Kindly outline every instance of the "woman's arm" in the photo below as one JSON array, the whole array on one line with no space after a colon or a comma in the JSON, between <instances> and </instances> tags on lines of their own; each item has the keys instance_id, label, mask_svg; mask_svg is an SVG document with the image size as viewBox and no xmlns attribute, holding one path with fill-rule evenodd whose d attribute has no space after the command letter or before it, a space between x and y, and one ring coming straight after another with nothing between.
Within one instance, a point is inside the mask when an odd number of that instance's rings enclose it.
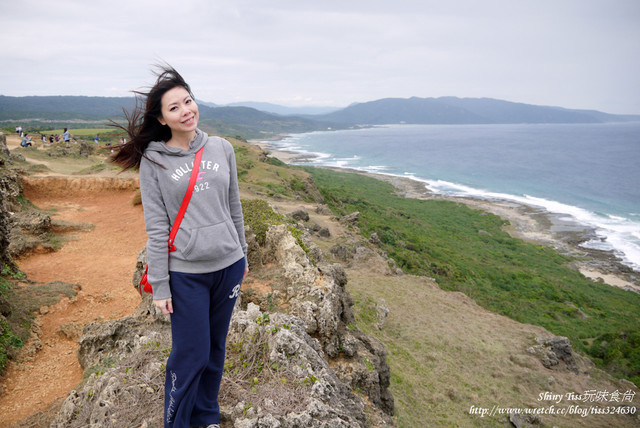
<instances>
[{"instance_id":1,"label":"woman's arm","mask_svg":"<svg viewBox=\"0 0 640 428\"><path fill-rule=\"evenodd\" d=\"M171 298L169 283L168 256L168 239L170 227L170 222L162 196L156 172L157 166L143 156L140 167L140 186L145 222L145 226L148 237L147 243L148 279L153 288L153 300L162 300Z\"/></svg>"}]
</instances>

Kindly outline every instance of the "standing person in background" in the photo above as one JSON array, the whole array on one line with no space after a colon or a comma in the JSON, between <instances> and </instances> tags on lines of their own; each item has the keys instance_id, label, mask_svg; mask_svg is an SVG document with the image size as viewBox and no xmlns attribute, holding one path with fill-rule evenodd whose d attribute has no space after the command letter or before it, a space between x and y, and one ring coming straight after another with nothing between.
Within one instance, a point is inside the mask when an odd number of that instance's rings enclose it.
<instances>
[{"instance_id":1,"label":"standing person in background","mask_svg":"<svg viewBox=\"0 0 640 428\"><path fill-rule=\"evenodd\" d=\"M69 143L70 137L69 130L68 132L67 128L64 128L63 137L63 139L65 143Z\"/></svg>"},{"instance_id":2,"label":"standing person in background","mask_svg":"<svg viewBox=\"0 0 640 428\"><path fill-rule=\"evenodd\" d=\"M96 144L99 144L99 136L97 133L94 139L94 143Z\"/></svg>"},{"instance_id":3,"label":"standing person in background","mask_svg":"<svg viewBox=\"0 0 640 428\"><path fill-rule=\"evenodd\" d=\"M148 281L153 285L153 304L165 314L171 314L172 349L166 365L164 427L178 428L201 427L219 427L220 419L218 396L224 366L226 338L231 316L242 281L248 271L243 217L239 194L235 157L232 145L222 138L209 136L198 128L199 111L189 86L175 69L165 65L158 74L156 82L148 93L135 92L142 100L131 114L127 114L128 126L124 128L112 122L113 126L123 129L129 134L129 143L114 147L113 162L125 169L139 168L141 193L147 234ZM167 252L168 237L189 183L190 174L183 171L192 169L195 154L203 149L198 178L191 199L175 239L175 251Z\"/></svg>"}]
</instances>

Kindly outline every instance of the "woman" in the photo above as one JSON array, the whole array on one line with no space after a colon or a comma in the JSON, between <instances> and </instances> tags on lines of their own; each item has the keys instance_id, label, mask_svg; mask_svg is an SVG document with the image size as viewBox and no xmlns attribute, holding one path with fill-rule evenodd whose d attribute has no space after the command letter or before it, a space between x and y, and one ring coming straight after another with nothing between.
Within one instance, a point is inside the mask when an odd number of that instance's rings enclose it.
<instances>
[{"instance_id":1,"label":"woman","mask_svg":"<svg viewBox=\"0 0 640 428\"><path fill-rule=\"evenodd\" d=\"M141 193L147 234L148 280L153 285L153 303L165 314L171 314L172 348L166 367L164 427L186 428L196 426L217 427L220 422L219 406L217 400L224 364L226 338L231 316L241 283L248 271L242 210L239 196L235 158L232 145L222 138L209 136L198 129L199 111L189 86L174 68L166 66L160 71L156 82L148 93L134 92L146 99L144 109L138 104L131 115L126 112L129 140L112 155L112 160L124 169L139 168ZM195 153L204 147L198 177L189 205L174 242L177 251L168 252L168 235L187 189Z\"/></svg>"}]
</instances>

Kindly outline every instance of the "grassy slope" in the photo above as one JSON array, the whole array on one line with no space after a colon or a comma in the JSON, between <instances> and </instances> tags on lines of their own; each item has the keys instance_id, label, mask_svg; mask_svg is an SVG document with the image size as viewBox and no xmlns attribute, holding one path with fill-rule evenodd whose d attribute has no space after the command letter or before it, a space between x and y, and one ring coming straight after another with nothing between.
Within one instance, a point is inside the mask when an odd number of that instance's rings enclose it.
<instances>
[{"instance_id":1,"label":"grassy slope","mask_svg":"<svg viewBox=\"0 0 640 428\"><path fill-rule=\"evenodd\" d=\"M388 353L387 361L391 369L391 389L396 405L395 421L398 427L507 427L505 415L486 417L470 414L471 406L490 408L494 406L531 409L547 407L552 403L538 401L539 394L549 390L558 395L568 392L628 390L628 386L612 380L603 372L582 361L580 376L566 371L544 369L538 358L526 351L535 343L535 337L548 337L550 333L537 326L520 323L485 310L461 293L443 291L434 282L419 276L387 276L374 273L369 266L356 266L348 270L349 281L348 288L355 301L355 310L358 328L378 338L384 343ZM605 417L547 416L541 417L546 426L574 427L613 426L634 426L635 421L627 417ZM382 329L377 328L376 306L382 302L390 311Z\"/></svg>"},{"instance_id":2,"label":"grassy slope","mask_svg":"<svg viewBox=\"0 0 640 428\"><path fill-rule=\"evenodd\" d=\"M447 201L422 201L398 197L388 183L354 174L338 173L316 169L313 174L317 184L328 203L343 214L357 211L361 213L359 225L365 236L375 232L383 243L383 248L405 271L435 277L442 289L462 291L483 307L518 321L542 326L556 334L569 337L577 350L590 353L600 365L618 376L640 383L640 319L636 316L640 309L640 295L589 280L568 266L569 259L550 248L533 245L511 237L501 229L504 222L495 216Z\"/></svg>"}]
</instances>

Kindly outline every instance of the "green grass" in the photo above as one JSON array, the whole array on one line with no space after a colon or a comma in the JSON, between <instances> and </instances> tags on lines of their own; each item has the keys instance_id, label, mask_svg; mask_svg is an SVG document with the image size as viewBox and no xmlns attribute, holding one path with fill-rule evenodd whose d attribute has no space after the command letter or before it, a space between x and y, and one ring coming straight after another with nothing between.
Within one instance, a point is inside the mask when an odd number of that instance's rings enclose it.
<instances>
[{"instance_id":1,"label":"green grass","mask_svg":"<svg viewBox=\"0 0 640 428\"><path fill-rule=\"evenodd\" d=\"M3 266L0 278L0 298L9 304L11 311L0 323L0 376L5 368L8 358L24 345L30 336L31 325L36 311L43 306L47 306L57 303L62 296L71 297L77 294L73 284L58 282L52 282L45 284L31 285L24 287L14 287L9 279L22 279L25 275L20 271L13 272L8 266Z\"/></svg>"},{"instance_id":2,"label":"green grass","mask_svg":"<svg viewBox=\"0 0 640 428\"><path fill-rule=\"evenodd\" d=\"M242 201L241 200L245 224L250 227L253 232L256 236L256 239L260 245L264 245L267 231L271 225L287 223L287 219L280 214L274 212L265 199L244 199Z\"/></svg>"},{"instance_id":3,"label":"green grass","mask_svg":"<svg viewBox=\"0 0 640 428\"><path fill-rule=\"evenodd\" d=\"M618 377L624 377L640 385L640 341L637 334L640 330L640 295L589 280L568 265L571 260L551 248L532 244L509 236L502 228L506 223L499 217L449 201L424 201L397 196L391 184L359 175L309 168L327 204L342 216L359 210L360 217L357 225L365 237L377 232L383 248L405 272L434 277L442 289L462 291L488 310L507 316L517 321L539 325L558 335L569 337L574 348L593 357L596 363ZM599 346L587 346L594 341Z\"/></svg>"},{"instance_id":4,"label":"green grass","mask_svg":"<svg viewBox=\"0 0 640 428\"><path fill-rule=\"evenodd\" d=\"M301 169L289 167L280 161L265 156L262 150L255 146L251 145L242 139L227 137L234 147L238 173L238 177L241 188L249 189L254 193L258 193L273 197L295 198L299 196L302 200L309 201L317 200L317 196L313 191L313 185L308 185L309 174Z\"/></svg>"}]
</instances>

